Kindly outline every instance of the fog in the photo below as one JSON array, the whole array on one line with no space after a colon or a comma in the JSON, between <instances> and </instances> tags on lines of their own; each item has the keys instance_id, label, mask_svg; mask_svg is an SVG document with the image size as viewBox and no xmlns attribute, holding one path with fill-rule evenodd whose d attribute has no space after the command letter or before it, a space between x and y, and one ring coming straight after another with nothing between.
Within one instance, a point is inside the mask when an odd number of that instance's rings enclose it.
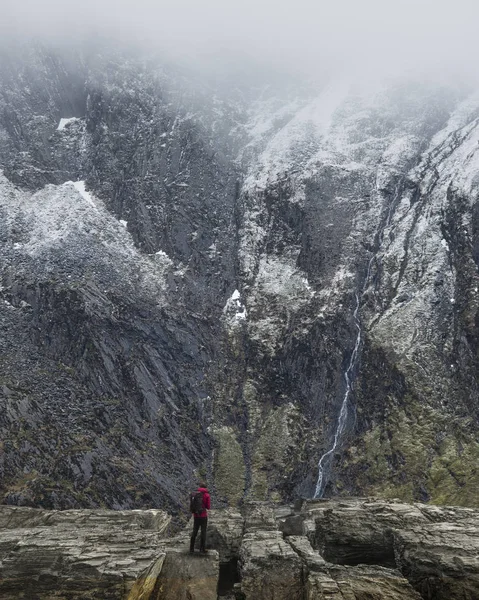
<instances>
[{"instance_id":1,"label":"fog","mask_svg":"<svg viewBox=\"0 0 479 600\"><path fill-rule=\"evenodd\" d=\"M39 37L63 42L98 35L122 41L144 44L178 58L195 59L198 63L212 64L219 59L226 60L228 56L241 56L276 69L283 69L312 76L324 70L338 72L360 69L393 73L412 70L452 76L458 74L476 77L479 48L477 25L479 21L479 2L472 0L334 0L178 0L167 2L163 0L79 0L75 2L68 0L1 0L2 12L1 34L3 39Z\"/></svg>"}]
</instances>

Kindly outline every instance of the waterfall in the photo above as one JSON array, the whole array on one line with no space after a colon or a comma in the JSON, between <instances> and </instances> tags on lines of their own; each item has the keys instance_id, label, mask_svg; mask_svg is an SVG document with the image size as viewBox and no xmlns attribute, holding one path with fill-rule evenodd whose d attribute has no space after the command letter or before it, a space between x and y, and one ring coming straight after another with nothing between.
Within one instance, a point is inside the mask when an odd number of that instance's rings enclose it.
<instances>
[{"instance_id":1,"label":"waterfall","mask_svg":"<svg viewBox=\"0 0 479 600\"><path fill-rule=\"evenodd\" d=\"M361 321L359 316L360 300L366 291L370 281L373 264L376 258L377 252L381 246L386 228L390 225L396 204L400 195L400 186L401 182L397 182L392 200L389 204L385 217L379 225L376 234L376 252L369 258L365 277L360 294L355 293L356 306L353 312L354 325L357 331L355 343L348 365L344 375L346 385L333 443L330 449L321 456L318 463L318 476L313 498L321 498L324 492L325 482L325 470L331 461L335 451L339 444L347 423L349 398L352 391L352 377L358 358L362 335Z\"/></svg>"},{"instance_id":2,"label":"waterfall","mask_svg":"<svg viewBox=\"0 0 479 600\"><path fill-rule=\"evenodd\" d=\"M318 477L313 498L318 498L322 497L323 489L325 464L331 458L335 451L346 426L348 414L348 405L349 399L352 389L352 374L356 364L361 340L362 331L359 317L360 299L359 295L355 293L356 305L353 314L354 324L357 331L356 339L353 351L350 358L349 363L344 375L346 387L338 420L338 424L335 432L333 444L329 450L321 456L318 465Z\"/></svg>"}]
</instances>

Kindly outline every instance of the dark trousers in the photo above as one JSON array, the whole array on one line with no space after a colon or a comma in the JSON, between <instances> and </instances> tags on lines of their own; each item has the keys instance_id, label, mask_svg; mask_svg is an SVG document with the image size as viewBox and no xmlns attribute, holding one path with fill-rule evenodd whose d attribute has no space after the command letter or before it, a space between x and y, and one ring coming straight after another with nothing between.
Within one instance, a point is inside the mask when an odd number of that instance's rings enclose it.
<instances>
[{"instance_id":1,"label":"dark trousers","mask_svg":"<svg viewBox=\"0 0 479 600\"><path fill-rule=\"evenodd\" d=\"M190 552L194 551L196 537L199 529L201 528L200 547L200 551L206 551L206 534L208 517L198 517L194 516L194 525L190 543Z\"/></svg>"}]
</instances>

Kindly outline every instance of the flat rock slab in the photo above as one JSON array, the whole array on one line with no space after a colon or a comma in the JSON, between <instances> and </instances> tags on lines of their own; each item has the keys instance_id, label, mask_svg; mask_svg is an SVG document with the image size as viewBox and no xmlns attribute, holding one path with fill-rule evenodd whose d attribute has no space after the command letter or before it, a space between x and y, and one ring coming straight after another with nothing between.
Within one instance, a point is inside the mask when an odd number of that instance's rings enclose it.
<instances>
[{"instance_id":1,"label":"flat rock slab","mask_svg":"<svg viewBox=\"0 0 479 600\"><path fill-rule=\"evenodd\" d=\"M61 598L65 600L99 598L107 600L125 599L140 575L158 564L164 533L171 519L164 511L155 510L141 511L82 510L50 511L18 507L0 506L0 600L23 598L30 600Z\"/></svg>"},{"instance_id":2,"label":"flat rock slab","mask_svg":"<svg viewBox=\"0 0 479 600\"><path fill-rule=\"evenodd\" d=\"M421 593L424 597L439 600L474 600L479 598L479 526L466 523L434 523L425 528L416 527L405 531L394 531L394 542L398 564L405 575Z\"/></svg>"},{"instance_id":3,"label":"flat rock slab","mask_svg":"<svg viewBox=\"0 0 479 600\"><path fill-rule=\"evenodd\" d=\"M349 567L331 566L322 572L310 574L306 586L306 600L417 600L421 600L419 593L413 589L406 579L398 571L377 567L363 566Z\"/></svg>"},{"instance_id":4,"label":"flat rock slab","mask_svg":"<svg viewBox=\"0 0 479 600\"><path fill-rule=\"evenodd\" d=\"M170 517L161 511L46 511L26 508L0 507L0 600L217 600L219 590L224 597L246 600L418 600L422 597L437 600L479 600L479 512L471 509L355 499L336 501L307 502L294 514L260 502L247 504L243 515L231 509L210 512L208 546L216 546L206 554L189 554L190 525L174 537L164 537ZM394 568L383 563L393 561Z\"/></svg>"},{"instance_id":5,"label":"flat rock slab","mask_svg":"<svg viewBox=\"0 0 479 600\"><path fill-rule=\"evenodd\" d=\"M143 510L124 510L120 511L103 509L46 510L26 507L8 506L0 505L0 530L27 528L42 526L70 525L76 528L88 528L105 526L124 529L144 529L164 532L171 521L171 516L164 511L155 509Z\"/></svg>"},{"instance_id":6,"label":"flat rock slab","mask_svg":"<svg viewBox=\"0 0 479 600\"><path fill-rule=\"evenodd\" d=\"M59 526L16 529L4 531L0 537L0 599L5 600L15 598L49 598L53 590L63 598L88 598L95 592L98 598L121 598L143 570L148 568L159 556L162 538L158 532L141 530L124 532L120 530L101 528L77 530L71 527Z\"/></svg>"}]
</instances>

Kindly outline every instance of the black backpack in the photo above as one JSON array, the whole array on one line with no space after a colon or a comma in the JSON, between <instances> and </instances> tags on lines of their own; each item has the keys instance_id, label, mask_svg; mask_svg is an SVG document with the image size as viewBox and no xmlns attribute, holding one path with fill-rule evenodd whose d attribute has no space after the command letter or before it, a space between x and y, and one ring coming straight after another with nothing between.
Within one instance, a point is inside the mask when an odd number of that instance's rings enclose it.
<instances>
[{"instance_id":1,"label":"black backpack","mask_svg":"<svg viewBox=\"0 0 479 600\"><path fill-rule=\"evenodd\" d=\"M195 514L198 514L204 511L203 503L203 492L198 491L193 493L192 493L190 497L190 511Z\"/></svg>"}]
</instances>

